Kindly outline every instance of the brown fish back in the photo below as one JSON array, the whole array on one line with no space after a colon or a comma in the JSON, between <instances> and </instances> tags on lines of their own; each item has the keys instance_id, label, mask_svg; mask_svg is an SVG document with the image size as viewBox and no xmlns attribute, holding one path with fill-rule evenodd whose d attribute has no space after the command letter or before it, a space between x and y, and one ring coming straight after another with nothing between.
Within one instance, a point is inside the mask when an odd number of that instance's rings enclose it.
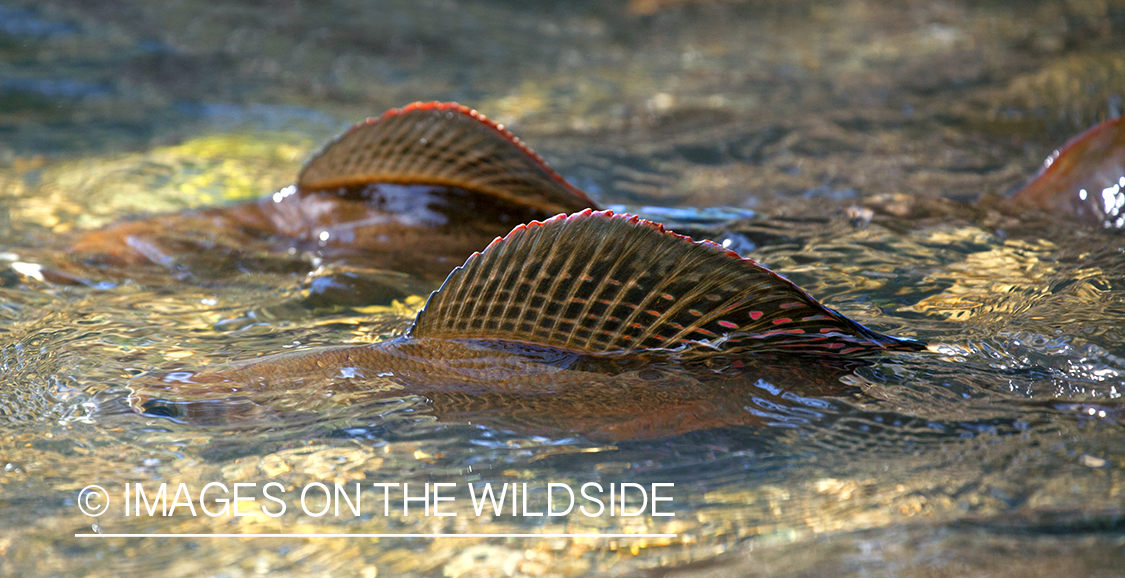
<instances>
[{"instance_id":1,"label":"brown fish back","mask_svg":"<svg viewBox=\"0 0 1125 578\"><path fill-rule=\"evenodd\" d=\"M597 206L585 194L568 183L514 135L476 111L455 103L413 103L358 124L329 144L307 163L298 178L298 187L304 191L331 190L369 183L449 186L490 195L518 204L541 209L549 214L574 211Z\"/></svg>"},{"instance_id":2,"label":"brown fish back","mask_svg":"<svg viewBox=\"0 0 1125 578\"><path fill-rule=\"evenodd\" d=\"M880 335L828 309L791 282L753 262L708 241L696 242L666 230L660 225L631 216L589 210L519 226L453 271L439 290L432 294L410 331L412 337L502 339L523 341L593 353L685 348L702 353L766 349L783 351L842 354L890 348L919 349L918 343Z\"/></svg>"}]
</instances>

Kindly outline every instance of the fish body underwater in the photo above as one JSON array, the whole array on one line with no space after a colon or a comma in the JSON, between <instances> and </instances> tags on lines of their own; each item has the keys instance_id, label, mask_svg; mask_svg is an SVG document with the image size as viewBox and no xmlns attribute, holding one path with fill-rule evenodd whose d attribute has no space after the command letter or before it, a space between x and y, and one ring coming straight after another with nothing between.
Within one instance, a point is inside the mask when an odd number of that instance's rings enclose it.
<instances>
[{"instance_id":1,"label":"fish body underwater","mask_svg":"<svg viewBox=\"0 0 1125 578\"><path fill-rule=\"evenodd\" d=\"M238 412L270 405L255 402L295 387L308 388L310 399L327 399L324 389L343 391L364 383L373 396L422 395L439 418L549 434L578 434L599 438L646 438L735 425L764 425L772 418L746 409L752 396L774 397L778 407L807 404L810 396L836 395L848 390L837 378L862 363L862 355L889 350L919 350L921 343L878 334L821 305L795 285L759 265L709 242L695 242L636 217L589 210L522 225L471 257L433 294L405 337L383 343L289 353L236 364L221 370L177 377L170 389L179 400L225 394L252 402L248 404L170 403L156 390L135 389L132 402L141 411L205 423L243 419Z\"/></svg>"},{"instance_id":2,"label":"fish body underwater","mask_svg":"<svg viewBox=\"0 0 1125 578\"><path fill-rule=\"evenodd\" d=\"M475 111L454 103L415 103L356 125L325 147L306 164L293 185L255 201L117 223L98 230L82 232L70 243L69 252L73 260L133 277L146 269L172 270L194 277L218 276L255 268L254 254L313 254L320 260L367 268L404 272L436 284L470 255L518 224L597 207L585 194L570 185L510 132Z\"/></svg>"},{"instance_id":3,"label":"fish body underwater","mask_svg":"<svg viewBox=\"0 0 1125 578\"><path fill-rule=\"evenodd\" d=\"M473 110L455 103L416 103L357 124L309 159L294 184L255 201L115 223L101 229L79 232L66 239L68 262L44 271L58 282L80 282L99 276L160 281L171 271L175 277L197 280L280 267L285 270L312 270L311 261L404 273L435 285L471 254L519 224L599 207L593 200L567 182L510 132ZM984 206L1019 217L1038 210L1068 223L1115 228L1125 227L1125 120L1115 119L1100 124L1069 141L1047 160L1041 173L1010 197ZM953 217L972 212L973 206L954 206ZM908 200L923 210L933 203L920 198Z\"/></svg>"},{"instance_id":4,"label":"fish body underwater","mask_svg":"<svg viewBox=\"0 0 1125 578\"><path fill-rule=\"evenodd\" d=\"M220 369L137 379L129 403L138 411L201 424L265 418L283 413L276 401L296 390L303 393L299 412L342 402L336 393L359 393L368 401L406 395L421 396L438 419L490 425L544 435L579 435L615 439L659 437L715 427L778 424L792 411L808 417L824 406L819 397L844 395L852 389L839 379L879 352L923 350L921 342L881 335L823 306L793 283L711 242L697 242L635 217L599 210L591 199L565 181L511 133L470 109L451 103L417 103L356 125L309 160L295 184L255 202L120 223L78 235L69 248L76 261L104 269L129 271L153 266L198 276L210 270L254 268L245 257L255 252L316 254L318 260L408 273L433 284L445 279L403 338L364 346L311 349L234 363ZM1092 175L1100 183L1121 166L1121 123L1111 121L1067 144L1055 163L1011 199L1010 206L1060 211L1083 223L1111 226L1121 207L1103 210L1072 192Z\"/></svg>"}]
</instances>

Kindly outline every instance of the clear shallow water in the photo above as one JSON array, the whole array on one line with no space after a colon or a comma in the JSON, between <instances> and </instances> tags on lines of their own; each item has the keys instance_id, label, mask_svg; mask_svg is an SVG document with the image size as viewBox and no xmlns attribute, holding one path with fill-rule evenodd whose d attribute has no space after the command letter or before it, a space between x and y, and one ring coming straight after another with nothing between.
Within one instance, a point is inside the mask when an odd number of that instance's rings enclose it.
<instances>
[{"instance_id":1,"label":"clear shallow water","mask_svg":"<svg viewBox=\"0 0 1125 578\"><path fill-rule=\"evenodd\" d=\"M148 373L193 370L289 349L382 340L402 334L429 286L360 271L389 289L346 307L309 297L304 275L252 274L201 282L149 278L78 288L43 284L7 266L0 291L0 520L0 573L16 575L588 575L702 575L1123 575L1125 476L1121 395L1125 390L1124 244L1120 232L1081 230L1036 216L1006 221L963 207L916 217L881 209L869 225L857 228L839 211L851 204L887 207L879 195L964 198L1014 187L1064 137L1111 112L1122 86L1117 53L1122 10L1112 5L1043 3L1026 13L1001 3L978 10L959 5L851 3L784 6L732 3L666 8L648 17L636 5L515 8L501 2L461 6L390 6L401 17L383 25L362 11L273 14L249 6L230 11L135 9L130 13L155 32L114 16L62 4L6 11L6 75L74 79L75 85L8 83L3 94L31 99L6 113L3 247L10 262L49 262L55 236L141 211L172 210L258 195L289 183L304 156L346 122L415 99L458 98L500 118L604 204L735 208L645 212L713 237L784 274L830 306L884 332L926 340L933 351L885 356L842 377L849 393L785 406L754 395L744 407L769 419L769 427L709 429L651 441L537 434L440 419L415 395L371 397L359 391L284 392L273 403L292 412L205 427L128 412L124 398ZM674 483L673 518L476 517L463 484L526 482L541 505L546 483L588 483ZM117 501L125 483L185 483L196 490L215 481L284 484L290 509L283 517L128 517L117 508L95 521L78 510L78 489L101 483ZM294 492L311 483L367 483L364 500L381 500L371 483L458 483L455 517L311 517L298 511ZM96 523L102 532L672 533L675 539L77 539ZM118 82L120 70L163 70L144 53L153 35L184 68ZM399 40L327 56L364 27L398 29ZM460 25L467 11L484 32L460 31L445 45L432 33ZM536 34L561 38L561 48L519 51ZM285 33L275 36L259 32L281 22ZM269 73L271 58L291 74ZM214 78L206 88L184 78Z\"/></svg>"}]
</instances>

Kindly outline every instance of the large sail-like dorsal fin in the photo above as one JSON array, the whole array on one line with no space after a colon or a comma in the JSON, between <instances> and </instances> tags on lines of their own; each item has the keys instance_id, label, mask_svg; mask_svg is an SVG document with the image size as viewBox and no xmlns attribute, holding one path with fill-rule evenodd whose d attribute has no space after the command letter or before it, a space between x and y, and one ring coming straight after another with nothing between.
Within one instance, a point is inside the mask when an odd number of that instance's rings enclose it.
<instances>
[{"instance_id":1,"label":"large sail-like dorsal fin","mask_svg":"<svg viewBox=\"0 0 1125 578\"><path fill-rule=\"evenodd\" d=\"M825 307L791 282L750 261L707 241L697 242L664 230L662 226L632 216L586 210L520 226L469 259L450 274L441 288L432 294L409 334L419 338L468 338L514 340L595 353L688 348L699 351L734 351L758 348L810 353L851 353L889 348L917 349L919 344L878 334Z\"/></svg>"},{"instance_id":2,"label":"large sail-like dorsal fin","mask_svg":"<svg viewBox=\"0 0 1125 578\"><path fill-rule=\"evenodd\" d=\"M307 163L298 178L298 187L303 191L331 190L372 183L450 186L494 196L514 203L543 209L547 214L576 211L596 206L586 195L568 183L514 135L476 111L455 103L413 103L358 124L330 143Z\"/></svg>"}]
</instances>

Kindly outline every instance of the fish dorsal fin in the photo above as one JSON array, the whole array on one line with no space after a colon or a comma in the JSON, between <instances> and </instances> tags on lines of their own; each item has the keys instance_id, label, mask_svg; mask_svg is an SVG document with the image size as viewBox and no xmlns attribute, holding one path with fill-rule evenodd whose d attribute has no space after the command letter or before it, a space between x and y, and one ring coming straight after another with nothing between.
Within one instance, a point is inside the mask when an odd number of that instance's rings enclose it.
<instances>
[{"instance_id":1,"label":"fish dorsal fin","mask_svg":"<svg viewBox=\"0 0 1125 578\"><path fill-rule=\"evenodd\" d=\"M1013 196L1013 201L1048 211L1066 214L1086 223L1111 228L1125 228L1125 116L1102 122L1066 142L1063 147L1050 156L1037 176Z\"/></svg>"},{"instance_id":2,"label":"fish dorsal fin","mask_svg":"<svg viewBox=\"0 0 1125 578\"><path fill-rule=\"evenodd\" d=\"M518 204L541 208L549 214L575 211L596 206L586 195L568 183L514 135L476 111L455 103L413 103L356 125L328 145L308 162L298 177L298 188L307 191L336 189L371 183L450 186L495 196Z\"/></svg>"},{"instance_id":3,"label":"fish dorsal fin","mask_svg":"<svg viewBox=\"0 0 1125 578\"><path fill-rule=\"evenodd\" d=\"M520 226L469 259L450 274L441 288L432 294L410 331L412 337L516 340L593 353L686 348L696 351L732 351L761 348L799 352L847 353L892 347L916 349L916 343L877 334L825 307L788 280L707 240L700 243L664 230L662 226L632 216L586 210Z\"/></svg>"}]
</instances>

